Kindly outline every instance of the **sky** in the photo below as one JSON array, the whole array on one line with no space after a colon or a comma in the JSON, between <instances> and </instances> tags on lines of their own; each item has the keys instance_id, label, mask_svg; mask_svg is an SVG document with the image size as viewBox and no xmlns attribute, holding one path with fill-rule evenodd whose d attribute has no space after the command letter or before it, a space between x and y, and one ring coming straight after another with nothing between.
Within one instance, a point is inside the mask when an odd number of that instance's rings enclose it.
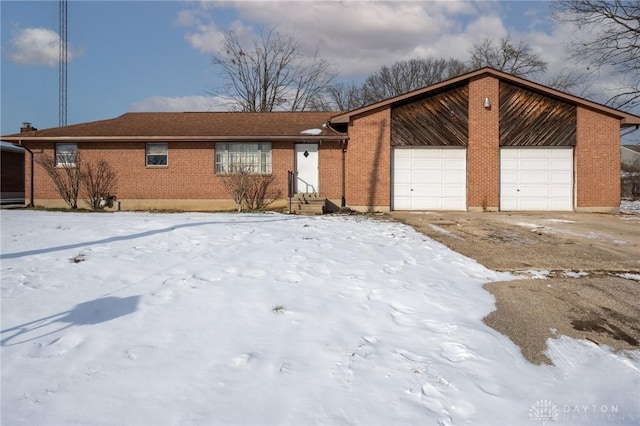
<instances>
[{"instance_id":1,"label":"sky","mask_svg":"<svg viewBox=\"0 0 640 426\"><path fill-rule=\"evenodd\" d=\"M219 50L225 31L234 30L241 40L250 40L262 31L277 27L281 32L293 35L300 43L304 53L310 55L317 49L320 57L331 60L340 80L360 82L384 65L400 60L430 56L467 60L473 43L484 38L499 38L510 34L516 40L523 39L549 63L549 73L557 72L566 64L563 41L572 39L571 28L557 23L550 16L550 1L469 1L462 0L395 2L371 1L297 1L293 2L257 1L68 1L68 103L67 124L113 118L129 111L212 111L228 109L228 104L212 94L223 85L220 75L211 62L211 56ZM24 121L40 129L55 127L59 124L58 91L59 1L3 1L1 6L1 134L16 133Z\"/></svg>"}]
</instances>

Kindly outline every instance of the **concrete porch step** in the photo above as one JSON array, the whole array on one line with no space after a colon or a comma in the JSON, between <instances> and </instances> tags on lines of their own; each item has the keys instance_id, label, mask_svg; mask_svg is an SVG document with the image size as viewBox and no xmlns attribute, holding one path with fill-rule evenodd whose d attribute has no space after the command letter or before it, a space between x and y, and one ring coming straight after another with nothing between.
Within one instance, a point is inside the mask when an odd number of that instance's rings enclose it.
<instances>
[{"instance_id":1,"label":"concrete porch step","mask_svg":"<svg viewBox=\"0 0 640 426\"><path fill-rule=\"evenodd\" d=\"M319 215L324 214L326 199L318 197L317 194L296 194L294 197L294 202L292 206L293 212L297 214L306 215Z\"/></svg>"}]
</instances>

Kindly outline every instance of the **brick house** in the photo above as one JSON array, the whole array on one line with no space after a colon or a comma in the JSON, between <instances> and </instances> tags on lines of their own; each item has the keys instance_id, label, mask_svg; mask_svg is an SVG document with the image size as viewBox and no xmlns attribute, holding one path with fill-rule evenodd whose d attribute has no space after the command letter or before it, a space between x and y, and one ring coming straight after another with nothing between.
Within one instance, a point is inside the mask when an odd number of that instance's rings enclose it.
<instances>
[{"instance_id":1,"label":"brick house","mask_svg":"<svg viewBox=\"0 0 640 426\"><path fill-rule=\"evenodd\" d=\"M271 173L286 191L287 171L296 171L296 192L318 195L334 208L344 206L363 211L412 210L549 210L617 212L620 204L620 129L640 126L640 117L571 95L489 68L483 68L409 93L348 112L283 112L261 113L220 112L184 113L128 113L113 119L5 136L2 140L20 143L35 155L43 151L59 156L77 149L85 160L104 158L118 171L119 184L116 193L122 209L185 209L194 210L227 209L233 206L220 181L220 174L234 159L245 158L260 173ZM30 181L31 157L25 156L27 203L50 206L63 204L45 173L37 166Z\"/></svg>"}]
</instances>

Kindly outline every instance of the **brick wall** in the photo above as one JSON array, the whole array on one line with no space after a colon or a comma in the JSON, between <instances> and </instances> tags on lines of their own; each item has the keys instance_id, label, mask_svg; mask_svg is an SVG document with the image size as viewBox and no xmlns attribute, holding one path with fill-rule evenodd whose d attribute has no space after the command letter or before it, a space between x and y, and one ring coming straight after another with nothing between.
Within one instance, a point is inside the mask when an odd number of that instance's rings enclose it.
<instances>
[{"instance_id":1,"label":"brick wall","mask_svg":"<svg viewBox=\"0 0 640 426\"><path fill-rule=\"evenodd\" d=\"M168 167L145 167L146 144L142 142L112 143L90 142L79 144L79 151L84 162L94 162L101 158L106 159L117 173L119 182L114 194L120 200L126 200L122 208L189 208L222 206L229 209L233 205L222 201L230 198L215 173L215 142L168 142ZM340 142L321 142L319 148L320 196L338 200L341 196L342 170ZM287 189L287 171L295 169L295 151L293 142L272 142L272 169L282 193L282 197L286 199ZM64 206L53 184L42 168L36 164L34 180L35 193L35 205ZM37 142L28 145L37 155L42 152L54 156L54 143ZM27 171L26 175L27 193L30 187L29 182L30 157L25 162ZM206 200L219 200L214 204L205 204ZM176 200L173 207L171 200Z\"/></svg>"},{"instance_id":2,"label":"brick wall","mask_svg":"<svg viewBox=\"0 0 640 426\"><path fill-rule=\"evenodd\" d=\"M483 77L469 81L469 136L467 156L467 197L469 210L498 210L499 206L500 169L499 148L499 80L493 77ZM484 108L485 98L489 98L491 104L490 108Z\"/></svg>"},{"instance_id":3,"label":"brick wall","mask_svg":"<svg viewBox=\"0 0 640 426\"><path fill-rule=\"evenodd\" d=\"M114 194L120 200L226 200L230 198L215 172L215 142L168 142L168 165L164 167L145 167L146 146L145 142L108 143L96 142L78 143L79 152L83 162L94 162L101 158L106 159L118 175L118 184ZM272 170L285 198L287 188L287 170L294 170L294 150L292 142L272 142ZM34 171L34 200L36 205L62 206L59 195L51 180L40 166L36 164ZM41 152L54 156L54 143L37 142L27 144L37 155ZM25 162L27 171L26 176L27 192L29 192L29 179L30 159L28 155ZM144 203L131 203L137 208L154 207L156 201ZM161 204L170 209L171 202Z\"/></svg>"},{"instance_id":4,"label":"brick wall","mask_svg":"<svg viewBox=\"0 0 640 426\"><path fill-rule=\"evenodd\" d=\"M346 155L346 202L349 207L361 210L388 210L390 205L391 189L391 179L390 108L386 107L355 119L349 127L349 140Z\"/></svg>"},{"instance_id":5,"label":"brick wall","mask_svg":"<svg viewBox=\"0 0 640 426\"><path fill-rule=\"evenodd\" d=\"M337 141L321 142L319 148L319 192L321 197L337 200L341 199L342 171L342 154L341 143Z\"/></svg>"},{"instance_id":6,"label":"brick wall","mask_svg":"<svg viewBox=\"0 0 640 426\"><path fill-rule=\"evenodd\" d=\"M618 119L580 107L577 110L577 140L575 150L576 210L615 212L619 210L620 202L620 124Z\"/></svg>"}]
</instances>

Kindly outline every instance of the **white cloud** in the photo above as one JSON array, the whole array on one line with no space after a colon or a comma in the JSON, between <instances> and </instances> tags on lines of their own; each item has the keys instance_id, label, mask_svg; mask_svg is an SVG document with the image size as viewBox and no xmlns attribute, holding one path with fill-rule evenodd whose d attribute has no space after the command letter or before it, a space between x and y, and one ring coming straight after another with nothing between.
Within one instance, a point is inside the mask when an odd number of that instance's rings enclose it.
<instances>
[{"instance_id":1,"label":"white cloud","mask_svg":"<svg viewBox=\"0 0 640 426\"><path fill-rule=\"evenodd\" d=\"M224 97L206 96L190 96L174 97L154 96L136 102L131 105L129 110L135 112L179 112L188 111L192 112L205 111L225 111L230 109L230 101Z\"/></svg>"},{"instance_id":2,"label":"white cloud","mask_svg":"<svg viewBox=\"0 0 640 426\"><path fill-rule=\"evenodd\" d=\"M576 40L579 35L571 25L562 24L551 20L548 5L543 2L531 2L519 8L508 2L484 2L461 0L457 1L418 1L398 2L376 1L250 1L190 3L178 17L178 21L188 28L186 38L193 47L204 53L214 53L220 50L225 31L234 30L242 42L248 42L261 31L276 27L284 33L292 34L301 45L303 54L310 56L318 49L320 57L330 60L342 78L357 81L376 71L383 65L389 65L396 61L429 56L467 61L474 42L487 38L499 39L510 33L514 40L523 39L548 62L548 75L552 76L564 71L586 71L586 65L568 60L564 40ZM619 77L601 75L585 85L595 99L603 99L603 92L620 85ZM219 16L234 16L234 22L225 23Z\"/></svg>"},{"instance_id":3,"label":"white cloud","mask_svg":"<svg viewBox=\"0 0 640 426\"><path fill-rule=\"evenodd\" d=\"M60 37L55 31L45 28L25 28L18 30L10 42L10 49L9 58L13 61L23 65L47 66L52 67L57 66L59 62ZM75 58L82 55L82 51L76 50L73 51L67 47L67 60L70 61Z\"/></svg>"},{"instance_id":4,"label":"white cloud","mask_svg":"<svg viewBox=\"0 0 640 426\"><path fill-rule=\"evenodd\" d=\"M183 12L179 20L186 25L191 24L191 29L186 37L193 47L203 52L213 53L219 48L224 32L231 29L248 41L261 30L267 30L274 27L295 37L304 49L303 54L312 55L317 47L321 57L331 60L342 75L347 76L367 75L383 65L422 54L429 54L448 57L452 55L449 49L440 49L441 44L453 34L464 33L464 28L456 19L472 17L478 13L477 3L465 1L445 2L334 2L330 1L302 2L239 2L222 4L231 9L240 17L225 29L213 22L220 7L212 11L208 3L197 5L199 13ZM467 57L466 48L454 50L457 58ZM193 21L192 16L197 16L197 24ZM479 35L469 35L469 40Z\"/></svg>"}]
</instances>

